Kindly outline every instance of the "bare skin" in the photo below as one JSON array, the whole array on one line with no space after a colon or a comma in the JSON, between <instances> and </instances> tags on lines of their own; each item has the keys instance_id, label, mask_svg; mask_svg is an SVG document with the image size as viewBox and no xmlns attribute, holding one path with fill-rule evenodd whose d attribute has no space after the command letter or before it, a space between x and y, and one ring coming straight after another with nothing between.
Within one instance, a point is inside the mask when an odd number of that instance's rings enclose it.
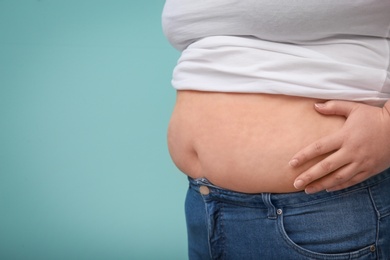
<instances>
[{"instance_id":1,"label":"bare skin","mask_svg":"<svg viewBox=\"0 0 390 260\"><path fill-rule=\"evenodd\" d=\"M251 193L266 192L283 193L304 190L306 186L297 189L294 185L294 180L302 173L308 170L326 157L328 153L312 157L299 158L299 165L292 167L289 162L298 151L324 137L335 134L343 128L345 121L345 117L336 115L322 115L313 108L315 103L325 101L316 99L278 95L225 93L220 93L189 91L178 91L176 104L173 112L168 131L168 145L171 156L178 168L187 175L194 178L205 177L218 186L237 191Z\"/></svg>"},{"instance_id":2,"label":"bare skin","mask_svg":"<svg viewBox=\"0 0 390 260\"><path fill-rule=\"evenodd\" d=\"M315 193L323 190L334 191L349 187L365 180L390 167L390 100L381 108L353 102L341 101L330 101L314 106L319 113L329 116L339 115L345 117L346 121L343 127L334 133L319 139L302 149L293 156L290 165L292 168L299 167L309 161L327 154L327 156L298 176L294 183L298 191L304 188L307 193Z\"/></svg>"}]
</instances>

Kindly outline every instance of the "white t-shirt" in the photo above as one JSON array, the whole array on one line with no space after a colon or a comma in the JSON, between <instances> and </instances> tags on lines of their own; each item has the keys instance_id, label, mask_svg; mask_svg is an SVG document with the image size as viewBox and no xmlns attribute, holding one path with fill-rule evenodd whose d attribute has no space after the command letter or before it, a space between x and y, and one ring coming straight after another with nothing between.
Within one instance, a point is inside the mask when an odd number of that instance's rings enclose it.
<instances>
[{"instance_id":1,"label":"white t-shirt","mask_svg":"<svg viewBox=\"0 0 390 260\"><path fill-rule=\"evenodd\" d=\"M293 0L196 0L166 0L162 18L164 33L173 46L183 52L174 70L172 84L177 89L207 91L280 94L327 99L336 99L360 101L375 105L383 105L390 97L390 0Z\"/></svg>"}]
</instances>

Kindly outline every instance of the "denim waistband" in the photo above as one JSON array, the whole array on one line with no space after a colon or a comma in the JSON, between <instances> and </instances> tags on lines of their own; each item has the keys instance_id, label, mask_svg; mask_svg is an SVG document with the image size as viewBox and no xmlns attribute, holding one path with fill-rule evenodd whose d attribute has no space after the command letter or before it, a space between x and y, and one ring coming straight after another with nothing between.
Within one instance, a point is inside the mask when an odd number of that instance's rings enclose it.
<instances>
[{"instance_id":1,"label":"denim waistband","mask_svg":"<svg viewBox=\"0 0 390 260\"><path fill-rule=\"evenodd\" d=\"M201 186L207 186L210 192L206 196L211 199L215 199L231 203L248 207L268 208L268 201L272 202L275 206L283 207L284 206L302 206L320 202L324 200L330 199L336 196L346 195L351 193L377 185L390 178L390 168L374 176L360 183L342 190L331 192L323 191L313 194L306 194L305 192L281 193L246 193L238 192L222 188L215 185L210 182L205 178L194 179L189 177L190 187L198 191L198 193ZM267 197L267 199L263 198Z\"/></svg>"}]
</instances>

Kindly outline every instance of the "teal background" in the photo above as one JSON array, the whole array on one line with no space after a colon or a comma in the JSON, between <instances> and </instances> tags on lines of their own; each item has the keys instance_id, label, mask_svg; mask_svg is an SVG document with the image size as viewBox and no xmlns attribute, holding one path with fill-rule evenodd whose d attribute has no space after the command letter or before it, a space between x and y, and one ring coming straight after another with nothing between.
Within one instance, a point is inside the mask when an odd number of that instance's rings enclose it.
<instances>
[{"instance_id":1,"label":"teal background","mask_svg":"<svg viewBox=\"0 0 390 260\"><path fill-rule=\"evenodd\" d=\"M0 0L0 259L186 259L186 239L183 206L187 183L186 179L171 162L166 145L166 130L175 99L175 92L170 84L171 74L179 53L170 46L161 32L161 15L164 1L98 0Z\"/></svg>"}]
</instances>

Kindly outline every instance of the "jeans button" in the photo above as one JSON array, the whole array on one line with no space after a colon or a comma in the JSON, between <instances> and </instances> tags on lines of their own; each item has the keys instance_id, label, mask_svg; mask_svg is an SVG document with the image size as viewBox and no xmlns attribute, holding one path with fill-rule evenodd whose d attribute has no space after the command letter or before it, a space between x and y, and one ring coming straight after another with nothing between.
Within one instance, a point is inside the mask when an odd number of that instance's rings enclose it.
<instances>
[{"instance_id":1,"label":"jeans button","mask_svg":"<svg viewBox=\"0 0 390 260\"><path fill-rule=\"evenodd\" d=\"M210 192L209 188L207 186L201 185L203 186L200 186L199 190L202 195L208 195Z\"/></svg>"}]
</instances>

